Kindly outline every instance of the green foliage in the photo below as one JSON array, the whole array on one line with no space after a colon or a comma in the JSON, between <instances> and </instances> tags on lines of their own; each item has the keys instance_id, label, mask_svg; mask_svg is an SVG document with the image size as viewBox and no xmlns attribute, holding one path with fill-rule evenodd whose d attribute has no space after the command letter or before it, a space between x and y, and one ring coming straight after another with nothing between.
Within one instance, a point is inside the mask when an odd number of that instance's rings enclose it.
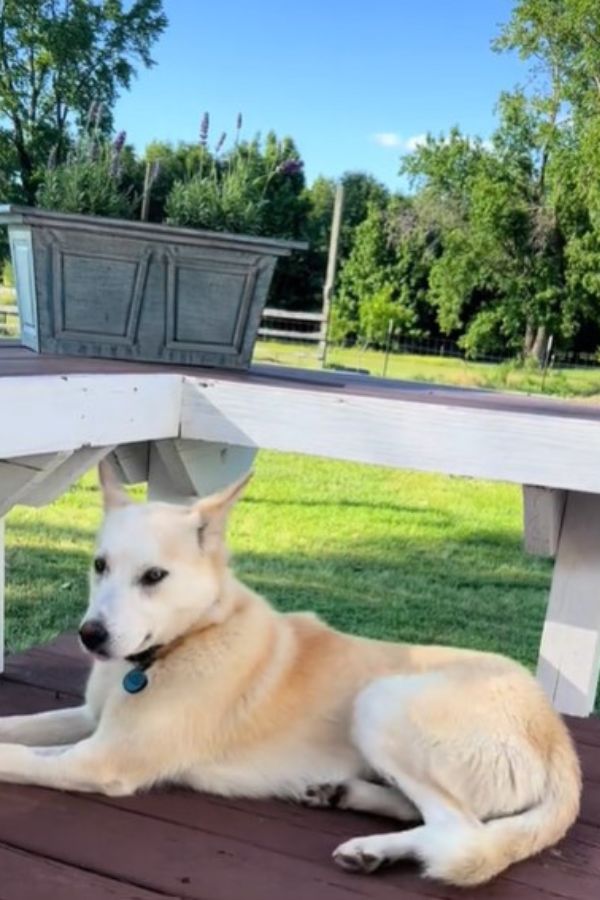
<instances>
[{"instance_id":1,"label":"green foliage","mask_svg":"<svg viewBox=\"0 0 600 900\"><path fill-rule=\"evenodd\" d=\"M384 213L375 205L370 205L366 218L356 228L351 252L342 268L339 281L339 291L335 300L332 317L332 336L334 340L343 340L359 334L359 311L362 303L378 293L392 282L392 272L393 258L387 236Z\"/></svg>"},{"instance_id":2,"label":"green foliage","mask_svg":"<svg viewBox=\"0 0 600 900\"><path fill-rule=\"evenodd\" d=\"M152 66L151 48L167 25L160 0L135 0L126 4L121 0L3 0L0 7L0 159L10 158L7 196L17 194L30 203L34 202L39 176L54 147L60 162L68 153L70 125L74 122L82 126L92 102L101 103L105 111L104 126L109 131L111 123L110 113L121 89L128 89L138 64Z\"/></svg>"},{"instance_id":3,"label":"green foliage","mask_svg":"<svg viewBox=\"0 0 600 900\"><path fill-rule=\"evenodd\" d=\"M258 138L248 142L237 142L230 151L222 155L212 154L203 146L192 167L188 166L186 174L175 181L165 201L167 221L172 224L218 231L253 234L267 234L280 237L291 237L297 229L290 219L290 203L302 194L304 186L302 163L298 158L296 149L289 138L279 143L274 134L269 134L264 147Z\"/></svg>"},{"instance_id":4,"label":"green foliage","mask_svg":"<svg viewBox=\"0 0 600 900\"><path fill-rule=\"evenodd\" d=\"M13 269L11 261L7 257L4 261L2 265L2 275L1 277L2 285L6 287L14 287L14 276Z\"/></svg>"},{"instance_id":5,"label":"green foliage","mask_svg":"<svg viewBox=\"0 0 600 900\"><path fill-rule=\"evenodd\" d=\"M89 129L82 132L78 141L63 164L54 165L51 160L45 171L37 196L37 202L42 208L67 212L129 218L133 215L134 204L123 185L123 164L125 136L123 132L112 142L102 134L98 127L92 123Z\"/></svg>"},{"instance_id":6,"label":"green foliage","mask_svg":"<svg viewBox=\"0 0 600 900\"><path fill-rule=\"evenodd\" d=\"M359 314L360 337L369 343L380 346L385 344L388 336L403 337L411 334L414 330L416 323L415 312L398 301L395 295L395 285L387 284L372 295L365 298L360 305Z\"/></svg>"}]
</instances>

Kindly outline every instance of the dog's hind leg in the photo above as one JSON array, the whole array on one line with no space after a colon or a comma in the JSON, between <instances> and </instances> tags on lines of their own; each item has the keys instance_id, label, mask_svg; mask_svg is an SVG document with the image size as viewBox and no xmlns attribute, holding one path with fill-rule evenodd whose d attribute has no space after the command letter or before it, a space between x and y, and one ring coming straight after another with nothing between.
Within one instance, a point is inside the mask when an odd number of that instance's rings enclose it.
<instances>
[{"instance_id":1,"label":"dog's hind leg","mask_svg":"<svg viewBox=\"0 0 600 900\"><path fill-rule=\"evenodd\" d=\"M0 717L0 743L40 746L66 744L72 744L91 736L96 726L96 721L89 708L85 706L50 711L37 714Z\"/></svg>"},{"instance_id":2,"label":"dog's hind leg","mask_svg":"<svg viewBox=\"0 0 600 900\"><path fill-rule=\"evenodd\" d=\"M430 676L413 676L408 678L384 679L367 687L357 699L353 732L355 742L369 767L398 789L419 812L425 825L407 831L355 838L340 845L334 852L334 859L342 867L350 871L372 872L381 865L409 857L428 862L433 849L446 843L454 845L467 844L484 826L453 792L451 786L438 783L429 770L427 760L430 747L427 736L405 711L405 703L431 687Z\"/></svg>"},{"instance_id":3,"label":"dog's hind leg","mask_svg":"<svg viewBox=\"0 0 600 900\"><path fill-rule=\"evenodd\" d=\"M384 816L407 822L416 822L422 820L418 810L399 790L367 781L363 779L356 778L339 784L332 783L308 786L301 801L306 805L319 808L335 808L355 811Z\"/></svg>"}]
</instances>

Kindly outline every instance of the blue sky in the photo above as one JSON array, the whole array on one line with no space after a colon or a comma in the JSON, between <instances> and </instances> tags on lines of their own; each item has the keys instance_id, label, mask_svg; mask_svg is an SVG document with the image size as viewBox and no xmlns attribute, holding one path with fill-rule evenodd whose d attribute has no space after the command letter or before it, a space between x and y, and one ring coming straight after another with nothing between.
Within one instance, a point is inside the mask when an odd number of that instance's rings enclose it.
<instances>
[{"instance_id":1,"label":"blue sky","mask_svg":"<svg viewBox=\"0 0 600 900\"><path fill-rule=\"evenodd\" d=\"M141 70L129 93L123 95L116 108L115 127L127 129L128 138L140 149L151 140L196 140L202 111L210 111L213 141L224 130L232 133L237 113L243 112L245 136L274 129L278 134L294 136L304 159L309 182L318 175L337 176L347 170L368 170L392 187L399 187L398 157L427 131L438 133L457 123L468 133L488 137L494 126L494 104L499 92L527 79L524 67L515 57L494 54L489 46L499 24L509 18L512 0L303 0L295 4L272 0L230 0L226 3L207 3L202 0L165 0L164 7L171 23L153 53L158 65L153 70Z\"/></svg>"}]
</instances>

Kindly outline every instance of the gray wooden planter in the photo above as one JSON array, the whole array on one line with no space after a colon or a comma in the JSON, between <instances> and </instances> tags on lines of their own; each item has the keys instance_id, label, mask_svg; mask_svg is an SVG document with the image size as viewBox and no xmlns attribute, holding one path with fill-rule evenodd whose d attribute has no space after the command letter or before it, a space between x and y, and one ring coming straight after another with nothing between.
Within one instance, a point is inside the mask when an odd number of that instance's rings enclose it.
<instances>
[{"instance_id":1,"label":"gray wooden planter","mask_svg":"<svg viewBox=\"0 0 600 900\"><path fill-rule=\"evenodd\" d=\"M277 258L306 245L294 242L199 231L190 229L89 216L66 214L13 206L0 206L0 223L8 226L23 344L34 351L180 364L243 368L249 364Z\"/></svg>"}]
</instances>

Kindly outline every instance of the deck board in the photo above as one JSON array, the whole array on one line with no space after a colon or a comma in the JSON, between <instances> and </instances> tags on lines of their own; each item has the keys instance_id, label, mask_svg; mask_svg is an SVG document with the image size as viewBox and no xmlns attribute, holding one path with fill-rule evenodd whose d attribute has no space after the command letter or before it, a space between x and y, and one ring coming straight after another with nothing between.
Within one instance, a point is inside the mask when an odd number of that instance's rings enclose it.
<instances>
[{"instance_id":1,"label":"deck board","mask_svg":"<svg viewBox=\"0 0 600 900\"><path fill-rule=\"evenodd\" d=\"M12 343L0 341L0 377L55 375L64 376L94 374L179 374L209 381L213 379L270 387L329 392L364 397L380 397L428 404L553 416L596 421L600 421L600 408L583 403L454 386L443 386L420 382L398 380L334 370L310 370L261 364L253 364L248 371L213 369L94 358L38 354Z\"/></svg>"},{"instance_id":2,"label":"deck board","mask_svg":"<svg viewBox=\"0 0 600 900\"><path fill-rule=\"evenodd\" d=\"M84 896L96 900L151 900L156 897L178 897L198 900L261 900L284 897L288 900L417 900L424 897L457 900L464 892L422 879L414 866L400 866L373 877L350 876L332 866L330 852L344 838L391 827L389 821L344 812L311 810L276 801L261 802L212 797L181 790L160 790L129 798L85 796L12 785L0 785L0 900L64 900ZM587 900L600 895L600 720L569 720L579 746L586 780L581 820L559 847L515 866L490 885L468 892L472 900ZM81 694L87 664L72 635L63 635L50 645L8 657L6 675L0 679L0 715L73 705Z\"/></svg>"}]
</instances>

